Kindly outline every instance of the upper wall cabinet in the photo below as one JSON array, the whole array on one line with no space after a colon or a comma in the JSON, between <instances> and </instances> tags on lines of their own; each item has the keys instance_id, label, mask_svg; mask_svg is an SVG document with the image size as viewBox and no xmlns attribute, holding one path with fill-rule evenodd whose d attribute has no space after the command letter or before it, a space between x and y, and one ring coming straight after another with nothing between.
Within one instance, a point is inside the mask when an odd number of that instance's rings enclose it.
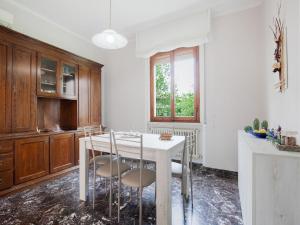
<instances>
[{"instance_id":1,"label":"upper wall cabinet","mask_svg":"<svg viewBox=\"0 0 300 225\"><path fill-rule=\"evenodd\" d=\"M78 118L79 126L81 127L90 125L90 70L87 66L80 65L79 68L79 92L78 99L79 97L78 114Z\"/></svg>"},{"instance_id":2,"label":"upper wall cabinet","mask_svg":"<svg viewBox=\"0 0 300 225\"><path fill-rule=\"evenodd\" d=\"M67 99L77 99L77 81L78 83L77 74L77 65L70 62L66 62L54 57L48 56L39 53L38 59L37 90L37 95L41 97L57 97Z\"/></svg>"},{"instance_id":3,"label":"upper wall cabinet","mask_svg":"<svg viewBox=\"0 0 300 225\"><path fill-rule=\"evenodd\" d=\"M90 120L91 125L99 125L101 122L101 77L101 73L100 69L91 69L90 88L90 94L91 92L90 101L90 116L91 122Z\"/></svg>"},{"instance_id":4,"label":"upper wall cabinet","mask_svg":"<svg viewBox=\"0 0 300 225\"><path fill-rule=\"evenodd\" d=\"M62 66L61 83L61 96L70 99L76 99L77 97L77 82L78 78L77 71L77 65L72 63L64 62L62 62Z\"/></svg>"},{"instance_id":5,"label":"upper wall cabinet","mask_svg":"<svg viewBox=\"0 0 300 225\"><path fill-rule=\"evenodd\" d=\"M9 133L36 132L36 128L54 129L61 125L61 129L76 129L80 127L92 125L99 125L101 122L101 71L102 65L39 41L17 32L4 27L0 25L0 130L0 134Z\"/></svg>"},{"instance_id":6,"label":"upper wall cabinet","mask_svg":"<svg viewBox=\"0 0 300 225\"><path fill-rule=\"evenodd\" d=\"M12 128L13 132L34 131L36 128L36 114L37 110L36 87L36 55L35 51L19 46L14 46L13 49L12 72L12 115Z\"/></svg>"},{"instance_id":7,"label":"upper wall cabinet","mask_svg":"<svg viewBox=\"0 0 300 225\"><path fill-rule=\"evenodd\" d=\"M0 41L0 103L1 101L0 108L0 133L7 133L11 131L11 76L12 52L12 48L9 44L2 41Z\"/></svg>"},{"instance_id":8,"label":"upper wall cabinet","mask_svg":"<svg viewBox=\"0 0 300 225\"><path fill-rule=\"evenodd\" d=\"M79 67L79 105L78 109L79 117L78 122L80 127L91 125L99 125L101 122L101 71L100 67L98 68L91 68L81 65Z\"/></svg>"},{"instance_id":9,"label":"upper wall cabinet","mask_svg":"<svg viewBox=\"0 0 300 225\"><path fill-rule=\"evenodd\" d=\"M40 96L58 96L59 85L58 78L59 77L58 72L59 63L57 59L53 58L52 57L39 54L38 59L38 64L39 66L37 80L37 94Z\"/></svg>"}]
</instances>

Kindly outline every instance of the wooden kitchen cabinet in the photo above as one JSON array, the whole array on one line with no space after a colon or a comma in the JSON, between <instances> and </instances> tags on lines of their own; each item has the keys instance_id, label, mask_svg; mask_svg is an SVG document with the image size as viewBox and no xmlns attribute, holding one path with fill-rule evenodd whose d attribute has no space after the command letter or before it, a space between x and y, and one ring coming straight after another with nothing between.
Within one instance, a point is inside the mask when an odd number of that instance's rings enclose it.
<instances>
[{"instance_id":1,"label":"wooden kitchen cabinet","mask_svg":"<svg viewBox=\"0 0 300 225\"><path fill-rule=\"evenodd\" d=\"M12 75L12 132L19 132L34 131L36 128L36 114L37 110L36 87L36 53L32 50L17 45L13 47Z\"/></svg>"},{"instance_id":2,"label":"wooden kitchen cabinet","mask_svg":"<svg viewBox=\"0 0 300 225\"><path fill-rule=\"evenodd\" d=\"M91 70L90 87L90 94L91 92L90 99L90 124L93 125L97 125L101 124L101 70L97 69L93 69Z\"/></svg>"},{"instance_id":3,"label":"wooden kitchen cabinet","mask_svg":"<svg viewBox=\"0 0 300 225\"><path fill-rule=\"evenodd\" d=\"M12 186L13 184L13 142L11 141L0 141L0 190L3 190L8 188Z\"/></svg>"},{"instance_id":4,"label":"wooden kitchen cabinet","mask_svg":"<svg viewBox=\"0 0 300 225\"><path fill-rule=\"evenodd\" d=\"M13 186L13 170L8 171L0 172L0 191L11 187Z\"/></svg>"},{"instance_id":5,"label":"wooden kitchen cabinet","mask_svg":"<svg viewBox=\"0 0 300 225\"><path fill-rule=\"evenodd\" d=\"M35 39L0 25L0 137L0 196L17 189L36 182L56 176L54 173L60 171L58 175L71 170L70 167L78 164L79 156L78 138L83 136L81 128L85 126L99 126L101 122L101 71L102 65ZM42 131L37 134L37 130ZM82 133L78 137L77 133Z\"/></svg>"},{"instance_id":6,"label":"wooden kitchen cabinet","mask_svg":"<svg viewBox=\"0 0 300 225\"><path fill-rule=\"evenodd\" d=\"M79 69L79 105L78 109L79 113L79 127L87 126L92 125L97 125L97 126L101 124L101 68L89 68L80 64Z\"/></svg>"},{"instance_id":7,"label":"wooden kitchen cabinet","mask_svg":"<svg viewBox=\"0 0 300 225\"><path fill-rule=\"evenodd\" d=\"M11 45L3 41L0 41L0 103L1 101L0 108L0 133L7 133L11 131L11 73L12 53L12 49Z\"/></svg>"},{"instance_id":8,"label":"wooden kitchen cabinet","mask_svg":"<svg viewBox=\"0 0 300 225\"><path fill-rule=\"evenodd\" d=\"M49 136L43 136L41 137L37 137L21 139L15 141L15 184L19 184L30 180L44 176L49 174Z\"/></svg>"},{"instance_id":9,"label":"wooden kitchen cabinet","mask_svg":"<svg viewBox=\"0 0 300 225\"><path fill-rule=\"evenodd\" d=\"M90 70L87 66L80 65L79 68L79 92L78 97L79 101L78 110L78 121L79 127L87 126L90 125Z\"/></svg>"},{"instance_id":10,"label":"wooden kitchen cabinet","mask_svg":"<svg viewBox=\"0 0 300 225\"><path fill-rule=\"evenodd\" d=\"M66 133L62 134L52 135L50 137L50 172L53 173L66 169L73 166L74 164L74 134L72 133Z\"/></svg>"}]
</instances>

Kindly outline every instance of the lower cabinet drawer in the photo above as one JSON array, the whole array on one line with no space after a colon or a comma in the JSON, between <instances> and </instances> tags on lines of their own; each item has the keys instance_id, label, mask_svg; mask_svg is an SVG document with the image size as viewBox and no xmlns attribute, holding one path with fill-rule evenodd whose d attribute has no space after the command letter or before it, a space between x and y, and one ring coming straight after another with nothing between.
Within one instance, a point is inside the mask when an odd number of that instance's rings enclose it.
<instances>
[{"instance_id":1,"label":"lower cabinet drawer","mask_svg":"<svg viewBox=\"0 0 300 225\"><path fill-rule=\"evenodd\" d=\"M13 172L12 170L10 171L0 172L0 190L3 190L11 187L12 185L13 187Z\"/></svg>"},{"instance_id":2,"label":"lower cabinet drawer","mask_svg":"<svg viewBox=\"0 0 300 225\"><path fill-rule=\"evenodd\" d=\"M13 154L11 153L7 154L0 154L0 173L1 171L12 170L13 168Z\"/></svg>"},{"instance_id":3,"label":"lower cabinet drawer","mask_svg":"<svg viewBox=\"0 0 300 225\"><path fill-rule=\"evenodd\" d=\"M13 152L13 141L0 141L0 154L4 153L8 153Z\"/></svg>"}]
</instances>

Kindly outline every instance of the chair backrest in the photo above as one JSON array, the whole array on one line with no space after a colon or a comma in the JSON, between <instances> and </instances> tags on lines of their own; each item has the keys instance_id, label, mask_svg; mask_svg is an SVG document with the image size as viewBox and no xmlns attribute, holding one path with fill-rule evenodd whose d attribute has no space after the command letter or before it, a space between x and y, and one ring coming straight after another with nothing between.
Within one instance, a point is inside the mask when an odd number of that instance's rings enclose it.
<instances>
[{"instance_id":1,"label":"chair backrest","mask_svg":"<svg viewBox=\"0 0 300 225\"><path fill-rule=\"evenodd\" d=\"M196 133L190 133L185 136L186 141L185 139L185 153L186 151L185 155L188 151L190 158L190 162L192 162L193 158L193 153L195 152L197 136Z\"/></svg>"},{"instance_id":2,"label":"chair backrest","mask_svg":"<svg viewBox=\"0 0 300 225\"><path fill-rule=\"evenodd\" d=\"M115 153L116 153L118 160L120 156L120 152L122 155L122 151L127 151L125 150L120 151L119 148L120 145L127 146L132 146L132 144L136 144L136 147L138 147L140 151L139 152L139 158L140 164L139 162L140 174L140 187L142 183L142 179L143 159L143 136L142 134L127 132L117 132L111 131L111 133L113 141L113 145L115 149ZM120 177L120 171L118 167L118 174Z\"/></svg>"},{"instance_id":3,"label":"chair backrest","mask_svg":"<svg viewBox=\"0 0 300 225\"><path fill-rule=\"evenodd\" d=\"M85 137L87 137L91 135L89 134L94 135L99 135L104 133L104 132L101 125L97 126L87 126L83 128L84 130Z\"/></svg>"},{"instance_id":4,"label":"chair backrest","mask_svg":"<svg viewBox=\"0 0 300 225\"><path fill-rule=\"evenodd\" d=\"M110 134L111 133L104 132L101 126L101 125L98 127L94 127L90 126L84 127L84 132L86 139L88 136L92 152L93 161L94 165L94 169L96 165L95 162L95 146L97 145L97 141L92 138L98 135L103 135L102 138L106 138L110 140L110 154L112 159L112 138ZM104 136L104 134L109 134L109 136Z\"/></svg>"}]
</instances>

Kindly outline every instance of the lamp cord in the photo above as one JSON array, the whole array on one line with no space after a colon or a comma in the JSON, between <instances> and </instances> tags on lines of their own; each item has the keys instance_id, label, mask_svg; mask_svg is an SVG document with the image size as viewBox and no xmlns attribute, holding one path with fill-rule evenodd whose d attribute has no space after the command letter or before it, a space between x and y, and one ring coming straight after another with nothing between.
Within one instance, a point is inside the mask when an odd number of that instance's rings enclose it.
<instances>
[{"instance_id":1,"label":"lamp cord","mask_svg":"<svg viewBox=\"0 0 300 225\"><path fill-rule=\"evenodd\" d=\"M111 0L110 1L110 10L109 23L109 29L111 29L111 16L112 12L111 7L112 5Z\"/></svg>"}]
</instances>

